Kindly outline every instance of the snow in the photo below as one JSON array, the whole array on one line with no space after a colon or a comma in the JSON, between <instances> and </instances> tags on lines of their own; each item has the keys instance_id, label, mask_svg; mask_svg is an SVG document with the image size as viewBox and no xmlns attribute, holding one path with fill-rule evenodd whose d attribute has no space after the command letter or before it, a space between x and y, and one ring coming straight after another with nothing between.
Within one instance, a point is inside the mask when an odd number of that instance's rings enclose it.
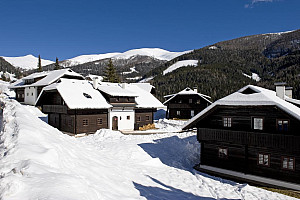
<instances>
[{"instance_id":1,"label":"snow","mask_svg":"<svg viewBox=\"0 0 300 200\"><path fill-rule=\"evenodd\" d=\"M138 77L126 78L128 80L138 80L142 78L141 76L136 76Z\"/></svg>"},{"instance_id":2,"label":"snow","mask_svg":"<svg viewBox=\"0 0 300 200\"><path fill-rule=\"evenodd\" d=\"M5 106L3 119L5 128L1 131L0 144L0 172L1 176L0 183L0 200L55 199L72 200L117 199L121 200L130 199L233 199L294 199L294 198L247 185L225 180L195 171L191 167L198 162L200 147L194 132L141 135L123 135L119 132L103 129L92 135L80 138L71 137L50 126L40 119L45 116L32 106L24 106L2 94L0 97ZM162 120L157 122L156 126L166 130L178 130L184 123L183 121L167 120Z\"/></svg>"},{"instance_id":3,"label":"snow","mask_svg":"<svg viewBox=\"0 0 300 200\"><path fill-rule=\"evenodd\" d=\"M145 78L139 81L139 83L146 83L150 81L154 78L154 76L150 76L152 77Z\"/></svg>"},{"instance_id":4,"label":"snow","mask_svg":"<svg viewBox=\"0 0 300 200\"><path fill-rule=\"evenodd\" d=\"M251 76L247 74L243 73L243 75L258 82L261 80L261 79L258 74L254 73L253 72Z\"/></svg>"},{"instance_id":5,"label":"snow","mask_svg":"<svg viewBox=\"0 0 300 200\"><path fill-rule=\"evenodd\" d=\"M209 49L212 50L218 49L218 47L214 46L210 46Z\"/></svg>"},{"instance_id":6,"label":"snow","mask_svg":"<svg viewBox=\"0 0 300 200\"><path fill-rule=\"evenodd\" d=\"M163 75L164 75L173 71L179 68L187 66L197 66L198 62L198 60L182 60L184 61L179 61L175 63L169 67L165 70L163 71Z\"/></svg>"},{"instance_id":7,"label":"snow","mask_svg":"<svg viewBox=\"0 0 300 200\"><path fill-rule=\"evenodd\" d=\"M129 72L123 72L123 74L130 74L134 72L138 72L137 73L139 72L134 68L136 67L132 67L132 69L131 67Z\"/></svg>"},{"instance_id":8,"label":"snow","mask_svg":"<svg viewBox=\"0 0 300 200\"><path fill-rule=\"evenodd\" d=\"M140 55L143 56L148 56L161 60L166 60L168 61L183 54L189 53L191 51L176 52L172 52L158 48L142 48L138 49L134 49L121 53L120 52L112 53L98 54L84 55L78 56L74 58L68 59L62 62L62 66L68 67L76 65L94 61L104 59L110 58L113 59L128 59L134 56Z\"/></svg>"},{"instance_id":9,"label":"snow","mask_svg":"<svg viewBox=\"0 0 300 200\"><path fill-rule=\"evenodd\" d=\"M48 91L57 90L61 96L68 107L70 109L85 109L87 108L100 109L113 107L111 105L107 103L105 99L101 94L101 93L93 88L92 84L85 80L63 79L63 77L60 81L60 82L44 87L40 95L37 100L38 103L40 97L42 96L44 92Z\"/></svg>"},{"instance_id":10,"label":"snow","mask_svg":"<svg viewBox=\"0 0 300 200\"><path fill-rule=\"evenodd\" d=\"M28 70L37 68L38 64L38 58L32 55L25 55L27 56L13 57L5 57L3 56L4 59L12 65L16 67L23 68L21 69ZM41 59L41 65L44 66L54 63L54 62L49 60Z\"/></svg>"},{"instance_id":11,"label":"snow","mask_svg":"<svg viewBox=\"0 0 300 200\"><path fill-rule=\"evenodd\" d=\"M8 77L10 81L14 81L18 80L15 78L15 74L14 74L7 72L3 72L1 70L0 74L0 78L3 74L4 73L4 75L7 80Z\"/></svg>"}]
</instances>

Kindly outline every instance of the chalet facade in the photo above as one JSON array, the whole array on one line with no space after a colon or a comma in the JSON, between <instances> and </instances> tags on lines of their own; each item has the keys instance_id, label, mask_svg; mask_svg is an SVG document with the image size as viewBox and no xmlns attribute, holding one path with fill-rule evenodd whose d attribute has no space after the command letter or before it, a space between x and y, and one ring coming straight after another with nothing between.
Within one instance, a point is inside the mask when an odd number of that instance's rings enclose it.
<instances>
[{"instance_id":1,"label":"chalet facade","mask_svg":"<svg viewBox=\"0 0 300 200\"><path fill-rule=\"evenodd\" d=\"M16 100L25 104L34 105L35 105L37 98L44 87L51 84L55 82L60 78L76 79L80 80L84 80L84 77L70 69L63 69L59 70L49 71L45 72L35 73L25 77L18 81L10 85L9 88L14 90L16 94Z\"/></svg>"},{"instance_id":2,"label":"chalet facade","mask_svg":"<svg viewBox=\"0 0 300 200\"><path fill-rule=\"evenodd\" d=\"M63 131L75 134L84 133L93 133L97 130L102 128L125 131L132 131L144 125L153 123L153 113L159 108L164 106L148 91L149 87L144 87L148 84L124 84L100 82L96 79L92 82L84 80L77 80L65 79L61 78L58 82L43 88L42 92L38 98L36 106L41 106L43 112L48 114L48 120L49 124Z\"/></svg>"},{"instance_id":3,"label":"chalet facade","mask_svg":"<svg viewBox=\"0 0 300 200\"><path fill-rule=\"evenodd\" d=\"M163 104L167 106L166 118L169 119L177 118L180 119L189 119L193 117L203 110L204 109L211 104L210 97L206 95L198 93L196 89L194 90L193 90L189 88L185 88L185 89L175 94L164 96L167 99Z\"/></svg>"},{"instance_id":4,"label":"chalet facade","mask_svg":"<svg viewBox=\"0 0 300 200\"><path fill-rule=\"evenodd\" d=\"M56 83L46 86L43 90L37 101L36 106L41 106L43 112L48 114L48 123L52 126L62 131L74 134L85 133L93 133L97 130L103 128L108 128L108 109L112 106L107 103L103 96L96 90L93 87L89 82L82 80L61 79Z\"/></svg>"},{"instance_id":5,"label":"chalet facade","mask_svg":"<svg viewBox=\"0 0 300 200\"><path fill-rule=\"evenodd\" d=\"M241 180L246 180L249 182L261 183L300 190L300 108L285 100L290 98L284 94L284 88L277 87L277 94L273 91L265 89L260 87L249 85L230 95L215 102L189 121L182 129L197 128L197 138L201 145L200 164L194 167L201 171L230 178Z\"/></svg>"}]
</instances>

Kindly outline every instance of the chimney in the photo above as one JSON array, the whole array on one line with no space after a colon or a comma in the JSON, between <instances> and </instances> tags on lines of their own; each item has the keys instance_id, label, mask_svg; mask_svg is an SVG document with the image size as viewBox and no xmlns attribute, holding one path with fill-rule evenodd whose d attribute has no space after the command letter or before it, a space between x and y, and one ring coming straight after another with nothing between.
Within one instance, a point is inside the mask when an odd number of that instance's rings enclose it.
<instances>
[{"instance_id":1,"label":"chimney","mask_svg":"<svg viewBox=\"0 0 300 200\"><path fill-rule=\"evenodd\" d=\"M97 89L98 87L98 82L99 84L98 77L95 77L93 80L93 85L94 89Z\"/></svg>"},{"instance_id":2,"label":"chimney","mask_svg":"<svg viewBox=\"0 0 300 200\"><path fill-rule=\"evenodd\" d=\"M293 87L286 87L285 90L285 95L289 97L290 98L292 98L292 93Z\"/></svg>"},{"instance_id":3,"label":"chimney","mask_svg":"<svg viewBox=\"0 0 300 200\"><path fill-rule=\"evenodd\" d=\"M285 87L286 83L284 82L279 82L281 83L277 83L273 84L276 86L276 96L277 96L282 99L285 99Z\"/></svg>"},{"instance_id":4,"label":"chimney","mask_svg":"<svg viewBox=\"0 0 300 200\"><path fill-rule=\"evenodd\" d=\"M196 85L193 89L194 92L198 93Z\"/></svg>"},{"instance_id":5,"label":"chimney","mask_svg":"<svg viewBox=\"0 0 300 200\"><path fill-rule=\"evenodd\" d=\"M122 83L122 89L125 89L126 85L126 83Z\"/></svg>"}]
</instances>

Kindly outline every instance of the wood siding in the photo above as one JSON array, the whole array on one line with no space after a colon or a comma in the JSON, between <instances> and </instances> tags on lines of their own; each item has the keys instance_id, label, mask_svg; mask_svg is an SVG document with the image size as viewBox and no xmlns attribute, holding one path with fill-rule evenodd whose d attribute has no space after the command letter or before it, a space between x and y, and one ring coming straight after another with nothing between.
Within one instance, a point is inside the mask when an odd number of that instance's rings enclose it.
<instances>
[{"instance_id":1,"label":"wood siding","mask_svg":"<svg viewBox=\"0 0 300 200\"><path fill-rule=\"evenodd\" d=\"M210 105L210 103L198 95L178 95L171 100L166 104L167 106L167 118L170 119L176 118L185 119L189 119L192 117L191 114L192 109L194 112L194 116ZM178 116L177 111L181 111L180 112Z\"/></svg>"},{"instance_id":2,"label":"wood siding","mask_svg":"<svg viewBox=\"0 0 300 200\"><path fill-rule=\"evenodd\" d=\"M16 88L15 90L16 96L16 100L19 102L24 102L25 94L25 89L23 88Z\"/></svg>"},{"instance_id":3,"label":"wood siding","mask_svg":"<svg viewBox=\"0 0 300 200\"><path fill-rule=\"evenodd\" d=\"M274 178L289 182L300 183L300 121L296 119L288 113L274 106L220 106L208 113L197 122L197 138L201 145L201 164L227 169L270 178ZM295 165L293 170L282 169L282 157L289 157L295 159ZM263 118L263 130L257 130L253 129L253 117ZM258 154L268 154L270 158L268 166L258 164ZM277 125L278 119L289 121L288 130L284 131L279 131ZM219 156L219 148L227 149L228 153L226 158ZM231 123L230 127L224 127L224 123L223 118L231 118Z\"/></svg>"},{"instance_id":4,"label":"wood siding","mask_svg":"<svg viewBox=\"0 0 300 200\"><path fill-rule=\"evenodd\" d=\"M95 115L77 115L76 118L76 134L81 133L95 133L98 129L107 128L108 128L107 114L99 114ZM84 125L84 120L88 120L88 124L86 125ZM102 123L103 124L98 124L98 119L101 119Z\"/></svg>"},{"instance_id":5,"label":"wood siding","mask_svg":"<svg viewBox=\"0 0 300 200\"><path fill-rule=\"evenodd\" d=\"M157 110L153 109L135 109L135 124L134 129L137 130L138 130L140 126L141 127L145 125L151 124L153 123L154 115L153 113Z\"/></svg>"}]
</instances>

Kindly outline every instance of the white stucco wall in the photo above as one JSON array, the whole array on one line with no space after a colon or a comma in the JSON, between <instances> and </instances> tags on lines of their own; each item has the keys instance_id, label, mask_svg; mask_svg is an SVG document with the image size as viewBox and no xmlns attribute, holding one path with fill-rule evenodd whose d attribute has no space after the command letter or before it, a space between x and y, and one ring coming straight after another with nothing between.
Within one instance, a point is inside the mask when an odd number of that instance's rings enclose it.
<instances>
[{"instance_id":1,"label":"white stucco wall","mask_svg":"<svg viewBox=\"0 0 300 200\"><path fill-rule=\"evenodd\" d=\"M109 119L109 129L112 129L112 118L115 116L119 117L118 118L118 130L127 130L129 131L134 130L134 124L135 118L134 120L135 114L133 108L128 108L120 109L112 108L114 109L109 109L108 117ZM128 121L127 116L131 117L130 118Z\"/></svg>"},{"instance_id":2,"label":"white stucco wall","mask_svg":"<svg viewBox=\"0 0 300 200\"><path fill-rule=\"evenodd\" d=\"M31 105L35 105L35 102L37 98L37 87L27 87L26 86L25 91L24 95L25 93L24 103L27 104Z\"/></svg>"}]
</instances>

